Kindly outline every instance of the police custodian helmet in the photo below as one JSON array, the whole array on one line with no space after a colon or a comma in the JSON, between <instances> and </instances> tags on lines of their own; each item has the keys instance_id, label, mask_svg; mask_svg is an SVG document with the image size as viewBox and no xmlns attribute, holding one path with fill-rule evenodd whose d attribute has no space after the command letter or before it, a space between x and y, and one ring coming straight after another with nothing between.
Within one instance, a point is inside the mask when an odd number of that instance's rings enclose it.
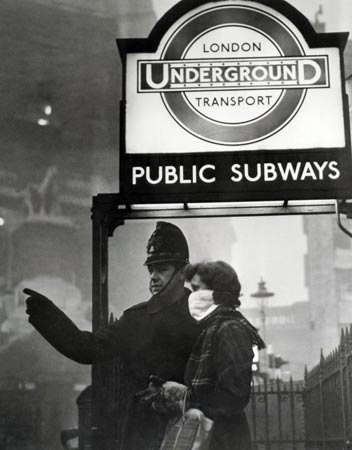
<instances>
[{"instance_id":1,"label":"police custodian helmet","mask_svg":"<svg viewBox=\"0 0 352 450\"><path fill-rule=\"evenodd\" d=\"M187 241L181 230L174 224L168 222L158 221L155 229L147 243L147 258L144 265L148 265L156 263L168 262L179 263L184 265L189 263L189 251Z\"/></svg>"}]
</instances>

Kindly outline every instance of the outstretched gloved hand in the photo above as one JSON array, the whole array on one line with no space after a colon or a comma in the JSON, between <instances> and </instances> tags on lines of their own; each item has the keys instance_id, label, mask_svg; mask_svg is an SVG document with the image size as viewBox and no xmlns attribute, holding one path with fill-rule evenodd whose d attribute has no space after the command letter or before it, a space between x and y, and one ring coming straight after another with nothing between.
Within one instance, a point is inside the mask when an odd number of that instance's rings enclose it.
<instances>
[{"instance_id":1,"label":"outstretched gloved hand","mask_svg":"<svg viewBox=\"0 0 352 450\"><path fill-rule=\"evenodd\" d=\"M26 299L26 313L29 315L35 313L52 302L47 297L31 289L27 288L26 287L23 291L24 295L25 294L30 296Z\"/></svg>"}]
</instances>

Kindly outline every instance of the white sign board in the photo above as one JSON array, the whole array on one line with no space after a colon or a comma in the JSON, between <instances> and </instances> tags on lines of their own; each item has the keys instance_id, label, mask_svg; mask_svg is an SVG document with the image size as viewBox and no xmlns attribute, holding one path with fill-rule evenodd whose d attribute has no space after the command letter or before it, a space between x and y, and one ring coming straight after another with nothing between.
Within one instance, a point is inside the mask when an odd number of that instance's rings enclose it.
<instances>
[{"instance_id":1,"label":"white sign board","mask_svg":"<svg viewBox=\"0 0 352 450\"><path fill-rule=\"evenodd\" d=\"M303 16L283 1L281 9L268 6L266 1L230 0L204 3L194 8L182 2L158 24L147 40L120 41L124 62L125 124L122 153L127 162L121 164L128 179L124 181L130 191L144 193L158 186L165 193L185 192L184 185L192 185L195 191L207 185L208 193L226 191L233 200L244 199L243 194L238 197L236 193L246 189L245 183L259 182L252 191L277 190L275 183L259 186L267 182L284 182L292 195L303 198L302 192L297 195L297 190L311 188L306 182L315 181L316 197L323 197L322 191L332 189L334 196L345 182L342 172L350 157L342 66L342 48L335 34L333 42L325 34L317 35ZM240 183L233 189L233 183Z\"/></svg>"},{"instance_id":2,"label":"white sign board","mask_svg":"<svg viewBox=\"0 0 352 450\"><path fill-rule=\"evenodd\" d=\"M166 153L271 149L339 148L345 145L339 48L309 48L299 30L287 18L268 7L247 1L232 1L206 4L188 13L173 25L160 43L155 53L128 54L127 59L127 92L126 153Z\"/></svg>"}]
</instances>

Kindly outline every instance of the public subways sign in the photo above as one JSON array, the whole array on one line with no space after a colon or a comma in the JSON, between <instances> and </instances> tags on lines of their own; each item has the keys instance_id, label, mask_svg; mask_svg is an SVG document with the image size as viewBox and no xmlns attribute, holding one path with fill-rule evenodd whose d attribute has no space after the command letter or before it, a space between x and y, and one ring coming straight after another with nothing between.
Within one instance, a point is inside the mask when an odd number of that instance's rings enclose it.
<instances>
[{"instance_id":1,"label":"public subways sign","mask_svg":"<svg viewBox=\"0 0 352 450\"><path fill-rule=\"evenodd\" d=\"M157 24L147 39L118 40L124 67L120 180L122 192L128 202L157 202L265 200L333 198L351 198L351 175L352 171L347 98L344 87L343 52L348 34L316 34L306 18L284 1L255 1L237 0L205 2L190 2L186 0L176 5Z\"/></svg>"}]
</instances>

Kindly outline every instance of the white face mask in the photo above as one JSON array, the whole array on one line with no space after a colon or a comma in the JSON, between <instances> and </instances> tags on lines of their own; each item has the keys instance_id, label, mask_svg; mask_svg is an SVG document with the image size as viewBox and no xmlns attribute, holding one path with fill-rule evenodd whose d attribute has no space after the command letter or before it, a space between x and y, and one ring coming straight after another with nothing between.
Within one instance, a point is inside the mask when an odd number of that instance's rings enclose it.
<instances>
[{"instance_id":1,"label":"white face mask","mask_svg":"<svg viewBox=\"0 0 352 450\"><path fill-rule=\"evenodd\" d=\"M214 304L213 294L213 290L199 290L190 294L188 301L189 309L191 315L194 319L198 321L202 319L216 309L219 305Z\"/></svg>"}]
</instances>

